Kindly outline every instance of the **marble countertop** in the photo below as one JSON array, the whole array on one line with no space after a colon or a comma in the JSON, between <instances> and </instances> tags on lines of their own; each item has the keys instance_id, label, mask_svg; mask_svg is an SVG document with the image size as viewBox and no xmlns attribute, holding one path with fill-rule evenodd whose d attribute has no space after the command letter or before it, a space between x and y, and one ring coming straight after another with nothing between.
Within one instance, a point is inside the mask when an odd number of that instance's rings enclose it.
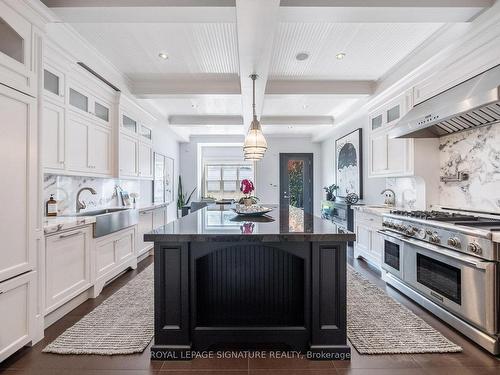
<instances>
[{"instance_id":1,"label":"marble countertop","mask_svg":"<svg viewBox=\"0 0 500 375\"><path fill-rule=\"evenodd\" d=\"M47 235L70 229L95 223L96 219L94 216L80 216L64 217L48 217L44 218L43 225L44 234Z\"/></svg>"},{"instance_id":2,"label":"marble countertop","mask_svg":"<svg viewBox=\"0 0 500 375\"><path fill-rule=\"evenodd\" d=\"M262 204L274 210L261 217L238 216L231 208L235 206L221 205L213 205L206 207L147 233L144 237L145 241L172 242L195 241L263 241L269 242L286 241L314 241L333 242L338 241L342 242L355 240L355 234L338 227L332 222L310 214L305 213L300 209L293 208L282 209L277 205Z\"/></svg>"},{"instance_id":3,"label":"marble countertop","mask_svg":"<svg viewBox=\"0 0 500 375\"><path fill-rule=\"evenodd\" d=\"M367 204L365 205L352 205L351 207L361 212L371 213L372 214L381 215L385 213L389 213L392 210L397 209L397 208L393 206L377 205L371 205Z\"/></svg>"}]
</instances>

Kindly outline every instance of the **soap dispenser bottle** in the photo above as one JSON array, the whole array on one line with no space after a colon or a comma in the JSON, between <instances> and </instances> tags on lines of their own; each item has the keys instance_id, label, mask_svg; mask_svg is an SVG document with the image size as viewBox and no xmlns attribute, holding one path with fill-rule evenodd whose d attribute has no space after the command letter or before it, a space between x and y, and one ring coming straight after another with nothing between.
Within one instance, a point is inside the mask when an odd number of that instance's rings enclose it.
<instances>
[{"instance_id":1,"label":"soap dispenser bottle","mask_svg":"<svg viewBox=\"0 0 500 375\"><path fill-rule=\"evenodd\" d=\"M57 216L57 202L54 198L52 193L46 203L46 216L51 217Z\"/></svg>"}]
</instances>

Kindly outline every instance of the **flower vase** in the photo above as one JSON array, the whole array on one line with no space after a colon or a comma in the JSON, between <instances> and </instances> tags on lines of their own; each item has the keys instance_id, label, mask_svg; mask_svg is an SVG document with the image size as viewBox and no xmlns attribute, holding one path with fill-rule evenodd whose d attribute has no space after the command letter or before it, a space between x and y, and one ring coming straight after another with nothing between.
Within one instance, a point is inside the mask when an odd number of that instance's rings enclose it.
<instances>
[{"instance_id":1,"label":"flower vase","mask_svg":"<svg viewBox=\"0 0 500 375\"><path fill-rule=\"evenodd\" d=\"M244 205L247 206L247 207L252 205L253 203L253 202L252 198L244 198L243 201Z\"/></svg>"}]
</instances>

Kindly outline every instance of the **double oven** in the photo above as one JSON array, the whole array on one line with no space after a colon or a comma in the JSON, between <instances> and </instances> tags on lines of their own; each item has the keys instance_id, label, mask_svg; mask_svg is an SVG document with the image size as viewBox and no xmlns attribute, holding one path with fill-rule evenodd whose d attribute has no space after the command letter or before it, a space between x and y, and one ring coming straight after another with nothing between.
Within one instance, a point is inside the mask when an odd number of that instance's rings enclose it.
<instances>
[{"instance_id":1,"label":"double oven","mask_svg":"<svg viewBox=\"0 0 500 375\"><path fill-rule=\"evenodd\" d=\"M387 230L382 229L378 232L383 238L383 257L382 268L393 277L401 281L454 316L464 320L489 335L498 335L499 329L499 288L500 276L497 262L485 260L468 254L406 236Z\"/></svg>"}]
</instances>

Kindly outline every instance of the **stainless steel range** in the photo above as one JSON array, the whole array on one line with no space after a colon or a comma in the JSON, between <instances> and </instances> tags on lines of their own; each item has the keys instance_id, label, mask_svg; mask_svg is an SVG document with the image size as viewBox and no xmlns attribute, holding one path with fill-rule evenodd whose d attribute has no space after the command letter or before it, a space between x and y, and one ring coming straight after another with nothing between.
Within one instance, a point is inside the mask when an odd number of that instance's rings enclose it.
<instances>
[{"instance_id":1,"label":"stainless steel range","mask_svg":"<svg viewBox=\"0 0 500 375\"><path fill-rule=\"evenodd\" d=\"M500 354L499 332L500 324L500 244L494 241L500 229L500 215L477 216L473 213L442 210L444 211L394 211L383 215L383 229L379 231L384 240L383 259L383 277L385 281L404 293L495 355Z\"/></svg>"}]
</instances>

